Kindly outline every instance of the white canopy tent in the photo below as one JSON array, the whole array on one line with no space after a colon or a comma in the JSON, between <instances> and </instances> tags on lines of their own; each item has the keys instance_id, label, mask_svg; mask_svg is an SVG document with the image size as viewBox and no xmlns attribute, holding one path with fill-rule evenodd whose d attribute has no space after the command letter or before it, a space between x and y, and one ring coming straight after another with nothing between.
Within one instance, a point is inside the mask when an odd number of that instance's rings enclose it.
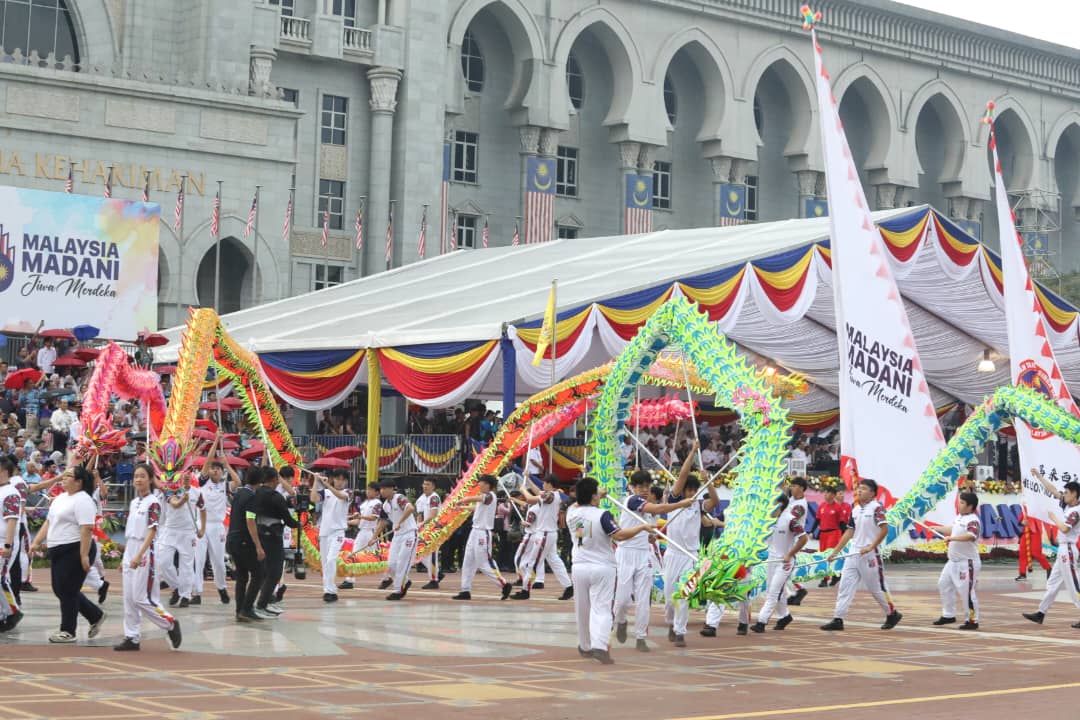
<instances>
[{"instance_id":1,"label":"white canopy tent","mask_svg":"<svg viewBox=\"0 0 1080 720\"><path fill-rule=\"evenodd\" d=\"M729 292L723 309L712 309L720 330L756 361L807 375L813 390L788 404L797 413L836 409L839 370L828 250L829 218L814 218L734 227L660 231L644 235L562 240L536 245L456 252L330 288L222 316L223 324L235 340L258 353L356 349L400 349L433 344L507 342L515 344L516 392L520 398L549 383L550 365L531 366L532 348L517 335L520 328L536 325L544 311L551 280L557 280L560 322L581 325L576 338L555 363L558 380L610 360L626 343L611 318L612 301L621 308L647 308L654 290L671 289L701 302L700 293L724 294L719 277L745 269L725 286ZM1007 340L1000 290L993 280L996 258L931 208L926 206L876 212L874 222L894 227L884 235L937 407L954 402L977 403L997 386L1008 383ZM497 343L454 391L410 400L434 407L454 404L467 397L502 397L504 377ZM1051 295L1059 322L1048 322L1059 363L1068 382L1080 384L1080 357L1075 310ZM176 362L181 327L164 331L172 342L156 354L160 362ZM975 372L986 348L998 366L994 373ZM333 406L340 398L327 398L324 404L307 403L308 409ZM718 272L716 289L700 277ZM356 371L356 382L366 382L366 372Z\"/></svg>"}]
</instances>

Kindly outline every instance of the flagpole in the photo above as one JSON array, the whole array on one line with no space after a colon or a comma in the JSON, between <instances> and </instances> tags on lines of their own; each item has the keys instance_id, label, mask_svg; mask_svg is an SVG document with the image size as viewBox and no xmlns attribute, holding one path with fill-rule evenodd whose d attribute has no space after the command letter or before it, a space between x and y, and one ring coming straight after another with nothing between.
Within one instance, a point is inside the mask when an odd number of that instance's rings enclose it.
<instances>
[{"instance_id":1,"label":"flagpole","mask_svg":"<svg viewBox=\"0 0 1080 720\"><path fill-rule=\"evenodd\" d=\"M217 226L214 240L215 250L214 302L214 312L220 314L220 230L223 201L222 200L222 192L223 180L217 180L218 188L216 200Z\"/></svg>"},{"instance_id":2,"label":"flagpole","mask_svg":"<svg viewBox=\"0 0 1080 720\"><path fill-rule=\"evenodd\" d=\"M183 306L182 295L184 285L183 280L184 250L184 216L186 207L186 182L188 175L186 174L181 177L181 191L183 199L180 209L180 213L178 231L178 244L180 249L178 263L177 299L176 306L178 311L177 318L180 318L179 309Z\"/></svg>"},{"instance_id":3,"label":"flagpole","mask_svg":"<svg viewBox=\"0 0 1080 720\"><path fill-rule=\"evenodd\" d=\"M323 228L326 233L327 241L323 244L324 256L324 264L323 262L324 273L323 290L329 286L329 257L330 253L329 248L328 232L329 224L329 210L330 200L328 196L327 201L327 206L324 212L323 219Z\"/></svg>"},{"instance_id":4,"label":"flagpole","mask_svg":"<svg viewBox=\"0 0 1080 720\"><path fill-rule=\"evenodd\" d=\"M553 316L551 325L550 352L550 387L554 387L556 383L556 361L557 353L556 349L557 327L557 280L553 278L551 292L552 296ZM553 471L554 433L549 439L549 464L548 471L550 475Z\"/></svg>"},{"instance_id":5,"label":"flagpole","mask_svg":"<svg viewBox=\"0 0 1080 720\"><path fill-rule=\"evenodd\" d=\"M288 231L285 238L287 248L290 253L292 252L291 245L291 241L293 220L295 216L295 187L289 187L290 196L289 203L287 210L288 214ZM293 292L293 288L292 271L289 274L289 295L292 296Z\"/></svg>"},{"instance_id":6,"label":"flagpole","mask_svg":"<svg viewBox=\"0 0 1080 720\"><path fill-rule=\"evenodd\" d=\"M260 291L258 258L259 230L260 193L261 185L255 185L255 215L253 229L254 238L253 243L253 290L252 294L253 302L253 307L259 304L261 295Z\"/></svg>"}]
</instances>

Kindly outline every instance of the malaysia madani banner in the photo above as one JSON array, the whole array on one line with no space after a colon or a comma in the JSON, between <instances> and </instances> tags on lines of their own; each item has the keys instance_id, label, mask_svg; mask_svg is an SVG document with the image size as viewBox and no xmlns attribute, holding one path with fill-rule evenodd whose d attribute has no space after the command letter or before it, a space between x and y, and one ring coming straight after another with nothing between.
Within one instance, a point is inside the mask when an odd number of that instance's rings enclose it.
<instances>
[{"instance_id":1,"label":"malaysia madani banner","mask_svg":"<svg viewBox=\"0 0 1080 720\"><path fill-rule=\"evenodd\" d=\"M99 328L101 338L134 339L143 329L156 329L160 205L156 204L0 186L0 330L11 332L33 332L42 321L46 328L65 328L85 324Z\"/></svg>"}]
</instances>

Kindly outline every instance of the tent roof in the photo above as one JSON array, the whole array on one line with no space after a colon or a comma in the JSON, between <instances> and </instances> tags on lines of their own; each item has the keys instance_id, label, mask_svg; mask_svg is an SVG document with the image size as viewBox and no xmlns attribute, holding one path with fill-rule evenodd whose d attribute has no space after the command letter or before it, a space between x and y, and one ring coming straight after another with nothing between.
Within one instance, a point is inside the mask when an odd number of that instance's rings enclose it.
<instances>
[{"instance_id":1,"label":"tent roof","mask_svg":"<svg viewBox=\"0 0 1080 720\"><path fill-rule=\"evenodd\" d=\"M221 320L233 338L255 352L387 347L433 343L490 340L500 338L505 324L517 324L542 317L552 279L558 281L558 308L566 309L793 250L829 238L829 221L824 217L726 227L660 231L642 235L557 240L535 245L459 251L320 290L224 315ZM176 343L184 327L163 331L173 342L156 355L164 361L176 360ZM875 213L875 223L912 211L906 208Z\"/></svg>"},{"instance_id":2,"label":"tent roof","mask_svg":"<svg viewBox=\"0 0 1080 720\"><path fill-rule=\"evenodd\" d=\"M557 279L561 339L569 326L555 369L558 379L602 363L618 353L655 303L678 291L705 306L722 331L758 364L766 362L809 377L812 391L787 403L794 412L823 412L838 408L839 363L832 298L828 217L726 227L660 231L644 235L562 240L536 245L456 252L323 290L226 315L221 320L234 339L276 365L270 383L286 400L295 401L280 381L284 371L304 375L318 358L317 371L347 362L347 351L380 348L385 379L410 399L434 407L456 404L466 397L500 397L503 377L495 359L505 351L494 341L504 337L516 347L517 392L526 394L549 383L551 365L531 366L533 342L552 279ZM936 406L956 402L977 403L997 386L1008 383L1007 338L997 257L929 206L875 212L909 316ZM1042 288L1042 299L1058 360L1068 383L1080 383L1080 354L1076 309ZM355 355L332 392L299 405L311 409L332 406L365 376ZM161 362L175 361L181 327L164 331L173 342L156 354ZM998 366L995 373L977 374L974 366L988 348Z\"/></svg>"}]
</instances>

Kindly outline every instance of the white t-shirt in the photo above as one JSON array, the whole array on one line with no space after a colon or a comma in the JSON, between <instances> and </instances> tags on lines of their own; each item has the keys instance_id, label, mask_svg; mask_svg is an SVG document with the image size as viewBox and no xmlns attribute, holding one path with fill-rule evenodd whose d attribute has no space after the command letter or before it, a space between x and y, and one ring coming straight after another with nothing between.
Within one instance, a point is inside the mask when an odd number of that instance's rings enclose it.
<instances>
[{"instance_id":1,"label":"white t-shirt","mask_svg":"<svg viewBox=\"0 0 1080 720\"><path fill-rule=\"evenodd\" d=\"M573 504L567 512L567 526L571 535L573 564L586 563L614 566L615 558L614 544L611 537L619 529L611 513L597 507Z\"/></svg>"},{"instance_id":2,"label":"white t-shirt","mask_svg":"<svg viewBox=\"0 0 1080 720\"><path fill-rule=\"evenodd\" d=\"M66 411L58 409L54 411L50 418L50 424L53 429L66 433L70 432L72 424L77 421L77 415L71 410Z\"/></svg>"},{"instance_id":3,"label":"white t-shirt","mask_svg":"<svg viewBox=\"0 0 1080 720\"><path fill-rule=\"evenodd\" d=\"M392 529L395 525L401 524L397 528L397 532L402 533L414 531L417 529L416 512L403 521L402 519L409 504L408 498L397 492L392 498L384 502L383 509L390 521Z\"/></svg>"},{"instance_id":4,"label":"white t-shirt","mask_svg":"<svg viewBox=\"0 0 1080 720\"><path fill-rule=\"evenodd\" d=\"M540 449L537 445L528 452L526 463L526 474L543 474L544 470L543 457Z\"/></svg>"},{"instance_id":5,"label":"white t-shirt","mask_svg":"<svg viewBox=\"0 0 1080 720\"><path fill-rule=\"evenodd\" d=\"M439 496L434 492L429 495L421 495L416 501L415 505L416 515L422 520L426 520L435 515L438 511L440 500Z\"/></svg>"},{"instance_id":6,"label":"white t-shirt","mask_svg":"<svg viewBox=\"0 0 1080 720\"><path fill-rule=\"evenodd\" d=\"M46 374L51 375L54 370L54 365L57 355L56 347L44 346L38 350L36 358L39 369Z\"/></svg>"},{"instance_id":7,"label":"white t-shirt","mask_svg":"<svg viewBox=\"0 0 1080 720\"><path fill-rule=\"evenodd\" d=\"M348 511L350 500L347 490L345 494L345 499L340 499L329 490L323 490L322 512L320 522L320 536L328 536L343 532L347 529Z\"/></svg>"},{"instance_id":8,"label":"white t-shirt","mask_svg":"<svg viewBox=\"0 0 1080 720\"><path fill-rule=\"evenodd\" d=\"M187 502L179 507L175 507L170 503L165 510L165 517L162 526L163 532L169 536L176 539L182 538L186 539L195 537L199 526L199 510L205 507L200 488L192 487L186 491L179 489L167 494L167 498L181 496L186 492L189 496Z\"/></svg>"},{"instance_id":9,"label":"white t-shirt","mask_svg":"<svg viewBox=\"0 0 1080 720\"><path fill-rule=\"evenodd\" d=\"M547 491L541 491L539 502L529 506L526 518L530 531L537 532L558 531L558 519L560 508L558 493Z\"/></svg>"},{"instance_id":10,"label":"white t-shirt","mask_svg":"<svg viewBox=\"0 0 1080 720\"><path fill-rule=\"evenodd\" d=\"M804 524L806 517L806 509L805 504L792 500L777 519L768 543L768 554L770 559L777 560L782 559L793 547L797 539L805 534Z\"/></svg>"},{"instance_id":11,"label":"white t-shirt","mask_svg":"<svg viewBox=\"0 0 1080 720\"><path fill-rule=\"evenodd\" d=\"M228 483L225 479L217 483L206 477L202 482L200 488L203 501L207 514L207 522L224 522L229 506L228 489Z\"/></svg>"},{"instance_id":12,"label":"white t-shirt","mask_svg":"<svg viewBox=\"0 0 1080 720\"><path fill-rule=\"evenodd\" d=\"M676 511L678 515L672 514L664 531L667 536L690 551L695 551L700 547L701 520L704 498L700 498L689 506ZM670 502L679 502L685 498L679 496L671 496Z\"/></svg>"},{"instance_id":13,"label":"white t-shirt","mask_svg":"<svg viewBox=\"0 0 1080 720\"><path fill-rule=\"evenodd\" d=\"M851 516L851 522L854 528L852 540L854 550L860 550L871 545L875 542L880 526L886 525L886 512L883 506L875 499L865 505L855 504L852 509Z\"/></svg>"},{"instance_id":14,"label":"white t-shirt","mask_svg":"<svg viewBox=\"0 0 1080 720\"><path fill-rule=\"evenodd\" d=\"M628 509L642 519L640 520L624 510L620 515L618 523L620 528L625 529L642 524L642 520L648 523L652 519L650 515L644 512L643 508L649 501L645 498L632 493L624 502ZM620 541L618 545L621 548L633 549L646 551L650 551L649 534L642 532L627 540Z\"/></svg>"},{"instance_id":15,"label":"white t-shirt","mask_svg":"<svg viewBox=\"0 0 1080 720\"><path fill-rule=\"evenodd\" d=\"M369 531L373 532L377 526L380 513L383 503L381 499L376 498L374 499L366 499L359 505L359 511L361 518L358 528L359 531ZM364 519L364 516L374 517L374 519Z\"/></svg>"},{"instance_id":16,"label":"white t-shirt","mask_svg":"<svg viewBox=\"0 0 1080 720\"><path fill-rule=\"evenodd\" d=\"M22 511L22 500L18 489L9 482L0 487L0 517L4 520L14 519L18 520ZM18 528L16 528L12 541L13 545L18 542ZM7 541L5 531L0 531L0 538L3 542Z\"/></svg>"},{"instance_id":17,"label":"white t-shirt","mask_svg":"<svg viewBox=\"0 0 1080 720\"><path fill-rule=\"evenodd\" d=\"M81 491L72 495L65 492L53 499L48 512L48 521L47 544L50 548L68 544L81 542L81 526L87 525L93 527L96 514L96 508L92 499L87 493Z\"/></svg>"},{"instance_id":18,"label":"white t-shirt","mask_svg":"<svg viewBox=\"0 0 1080 720\"><path fill-rule=\"evenodd\" d=\"M473 516L473 529L480 530L493 530L494 526L496 507L497 503L495 494L492 491L483 495L483 500L476 504Z\"/></svg>"},{"instance_id":19,"label":"white t-shirt","mask_svg":"<svg viewBox=\"0 0 1080 720\"><path fill-rule=\"evenodd\" d=\"M958 561L979 560L978 543L981 536L981 525L979 517L973 513L964 515L958 515L954 522L950 537L957 537L969 533L973 534L976 539L972 541L951 542L948 545L947 554L949 561Z\"/></svg>"},{"instance_id":20,"label":"white t-shirt","mask_svg":"<svg viewBox=\"0 0 1080 720\"><path fill-rule=\"evenodd\" d=\"M1071 545L1076 545L1080 535L1080 505L1065 508L1064 513L1063 522L1070 527L1068 531L1059 534L1059 548L1062 544Z\"/></svg>"}]
</instances>

